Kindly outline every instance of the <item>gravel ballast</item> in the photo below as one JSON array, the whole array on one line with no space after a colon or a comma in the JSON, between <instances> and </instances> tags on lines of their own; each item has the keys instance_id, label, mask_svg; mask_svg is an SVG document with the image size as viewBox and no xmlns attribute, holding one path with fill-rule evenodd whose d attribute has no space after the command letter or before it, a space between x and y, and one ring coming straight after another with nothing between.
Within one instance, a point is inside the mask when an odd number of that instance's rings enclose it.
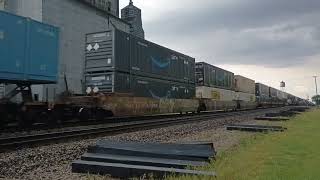
<instances>
[{"instance_id":1,"label":"gravel ballast","mask_svg":"<svg viewBox=\"0 0 320 180\"><path fill-rule=\"evenodd\" d=\"M11 152L1 153L0 156L0 178L9 179L88 179L87 175L77 174L71 173L71 162L81 156L89 145L94 145L98 139L108 139L118 141L158 142L176 142L199 141L212 141L219 152L220 151L227 149L240 141L242 137L249 135L249 133L239 132L228 132L222 127L228 124L243 122L252 122L256 116L259 116L267 112L279 111L274 109L275 110L265 110L262 114L262 112L246 115L215 119L213 120L194 123L167 127L141 131L91 139L70 141L57 144L51 144L38 147L21 148ZM240 137L239 134L245 135Z\"/></svg>"}]
</instances>

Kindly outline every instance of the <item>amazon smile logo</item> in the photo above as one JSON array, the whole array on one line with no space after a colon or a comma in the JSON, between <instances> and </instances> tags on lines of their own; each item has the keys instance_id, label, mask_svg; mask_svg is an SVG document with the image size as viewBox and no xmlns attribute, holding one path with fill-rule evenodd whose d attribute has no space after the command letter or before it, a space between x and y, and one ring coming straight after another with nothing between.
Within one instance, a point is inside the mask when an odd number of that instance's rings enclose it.
<instances>
[{"instance_id":1,"label":"amazon smile logo","mask_svg":"<svg viewBox=\"0 0 320 180\"><path fill-rule=\"evenodd\" d=\"M162 69L167 68L170 66L170 61L169 59L161 60L157 59L153 57L151 57L152 64L157 67Z\"/></svg>"}]
</instances>

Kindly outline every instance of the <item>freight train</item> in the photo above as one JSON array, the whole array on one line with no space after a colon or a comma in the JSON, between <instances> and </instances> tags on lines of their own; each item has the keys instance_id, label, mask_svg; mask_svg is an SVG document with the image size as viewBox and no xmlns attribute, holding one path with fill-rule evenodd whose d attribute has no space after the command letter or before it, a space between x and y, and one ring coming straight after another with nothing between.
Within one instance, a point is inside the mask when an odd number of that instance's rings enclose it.
<instances>
[{"instance_id":1,"label":"freight train","mask_svg":"<svg viewBox=\"0 0 320 180\"><path fill-rule=\"evenodd\" d=\"M303 104L308 102L294 96L233 73L204 62L195 62L194 58L113 28L107 31L87 34L85 40L84 75L78 74L84 77L83 85L86 93L79 95L73 95L66 87L66 92L62 94L53 102L36 102L31 93L31 85L40 84L53 84L57 82L58 76L59 49L59 28L37 22L29 19L0 12L0 20L3 25L0 29L0 83L15 84L16 88L0 100L0 126L16 121L21 127L29 126L37 122L41 122L50 125L55 125L70 119L88 120L93 119L102 120L108 117L155 115L173 113L199 113L203 111L229 111L243 109L252 109L260 107L268 107ZM9 100L20 92L24 100L19 104Z\"/></svg>"}]
</instances>

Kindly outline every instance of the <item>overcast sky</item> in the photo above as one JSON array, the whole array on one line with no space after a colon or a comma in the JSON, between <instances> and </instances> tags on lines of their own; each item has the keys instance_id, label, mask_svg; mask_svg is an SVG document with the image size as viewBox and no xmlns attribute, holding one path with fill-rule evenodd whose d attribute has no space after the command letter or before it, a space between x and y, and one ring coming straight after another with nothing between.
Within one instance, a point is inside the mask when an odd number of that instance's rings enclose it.
<instances>
[{"instance_id":1,"label":"overcast sky","mask_svg":"<svg viewBox=\"0 0 320 180\"><path fill-rule=\"evenodd\" d=\"M304 98L315 94L313 75L320 75L320 0L200 0L196 1L192 0L133 0L133 4L142 9L143 23L147 39L181 52L196 58L196 61L205 61L232 71L236 74L240 74L277 88L282 80L287 83L286 91L293 93ZM120 0L121 8L127 5L130 0Z\"/></svg>"}]
</instances>

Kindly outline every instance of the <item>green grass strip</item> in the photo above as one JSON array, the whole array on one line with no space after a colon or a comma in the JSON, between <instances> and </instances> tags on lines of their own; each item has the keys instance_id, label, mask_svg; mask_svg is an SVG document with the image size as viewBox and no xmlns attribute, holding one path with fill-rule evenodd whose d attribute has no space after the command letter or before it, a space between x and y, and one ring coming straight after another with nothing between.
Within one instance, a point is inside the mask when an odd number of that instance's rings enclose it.
<instances>
[{"instance_id":1,"label":"green grass strip","mask_svg":"<svg viewBox=\"0 0 320 180\"><path fill-rule=\"evenodd\" d=\"M289 121L280 124L288 128L287 131L278 133L258 134L252 136L242 141L238 146L220 154L217 158L217 161L212 163L212 165L201 170L209 170L214 171L218 174L217 178L211 178L211 179L234 180L248 180L252 179L256 180L290 180L294 179L301 180L316 180L320 179L320 110L313 110L313 111L301 114ZM185 176L178 179L209 179L204 177L187 177ZM177 179L172 177L168 179Z\"/></svg>"}]
</instances>

